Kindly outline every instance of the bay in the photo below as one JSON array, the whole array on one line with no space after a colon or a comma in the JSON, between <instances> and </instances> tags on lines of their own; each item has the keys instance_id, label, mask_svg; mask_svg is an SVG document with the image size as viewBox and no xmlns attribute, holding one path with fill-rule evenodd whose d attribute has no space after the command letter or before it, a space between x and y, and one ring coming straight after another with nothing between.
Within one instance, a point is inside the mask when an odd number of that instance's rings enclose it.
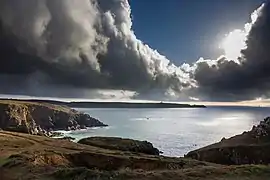
<instances>
[{"instance_id":1,"label":"bay","mask_svg":"<svg viewBox=\"0 0 270 180\"><path fill-rule=\"evenodd\" d=\"M163 151L165 156L182 156L188 152L195 149L220 141L223 137L227 138L251 129L253 125L257 124L266 117L270 115L270 108L266 107L210 107L206 108L190 108L168 109L86 109L77 109L80 111L85 112L109 125L108 127L102 128L94 128L78 131L68 132L67 135L74 137L78 140L90 136L107 136L129 138L150 141L156 147Z\"/></svg>"}]
</instances>

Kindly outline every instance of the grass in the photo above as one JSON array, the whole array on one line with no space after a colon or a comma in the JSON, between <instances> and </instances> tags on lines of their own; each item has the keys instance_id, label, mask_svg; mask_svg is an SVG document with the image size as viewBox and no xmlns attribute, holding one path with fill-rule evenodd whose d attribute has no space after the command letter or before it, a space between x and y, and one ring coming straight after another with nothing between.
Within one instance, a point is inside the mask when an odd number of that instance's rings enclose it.
<instances>
[{"instance_id":1,"label":"grass","mask_svg":"<svg viewBox=\"0 0 270 180\"><path fill-rule=\"evenodd\" d=\"M241 165L239 166L234 166L230 168L229 166L228 170L229 168L229 173L228 171L227 176L232 176L239 175L248 177L255 176L268 175L270 180L270 166L260 165Z\"/></svg>"},{"instance_id":2,"label":"grass","mask_svg":"<svg viewBox=\"0 0 270 180\"><path fill-rule=\"evenodd\" d=\"M153 156L129 152L125 152L117 150L112 150L75 143L68 141L55 139L39 136L10 132L0 131L0 180L13 179L22 179L63 180L88 180L152 180L268 180L270 176L270 166L258 165L250 165L228 166L198 161L186 158L172 158L161 156ZM5 174L6 178L1 178L1 174Z\"/></svg>"},{"instance_id":3,"label":"grass","mask_svg":"<svg viewBox=\"0 0 270 180\"><path fill-rule=\"evenodd\" d=\"M139 170L135 171L127 168L116 171L101 171L92 169L82 168L72 168L60 169L52 174L50 175L56 179L62 179L69 180L73 179L80 180L90 179L101 180L113 179L114 180L133 180L137 179L142 180L188 180L268 180L270 176L269 175L269 166L252 166L228 167L217 167L213 166L196 168L191 168L180 170L174 170L170 171L166 170L156 171L149 171Z\"/></svg>"},{"instance_id":4,"label":"grass","mask_svg":"<svg viewBox=\"0 0 270 180\"><path fill-rule=\"evenodd\" d=\"M78 143L94 146L106 149L117 150L125 151L129 151L138 153L142 153L155 155L159 155L159 150L155 148L154 148L152 144L146 141L141 141L137 140L129 139L114 137L89 137L91 138L86 138L79 141Z\"/></svg>"},{"instance_id":5,"label":"grass","mask_svg":"<svg viewBox=\"0 0 270 180\"><path fill-rule=\"evenodd\" d=\"M3 158L0 157L0 167L1 167L10 161L9 159L5 158L1 157Z\"/></svg>"}]
</instances>

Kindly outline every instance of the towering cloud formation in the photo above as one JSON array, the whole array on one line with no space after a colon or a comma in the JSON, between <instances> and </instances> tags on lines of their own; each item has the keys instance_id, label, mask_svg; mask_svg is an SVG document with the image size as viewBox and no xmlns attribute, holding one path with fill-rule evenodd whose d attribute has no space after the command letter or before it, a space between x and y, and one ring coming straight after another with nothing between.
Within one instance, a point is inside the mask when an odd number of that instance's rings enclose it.
<instances>
[{"instance_id":1,"label":"towering cloud formation","mask_svg":"<svg viewBox=\"0 0 270 180\"><path fill-rule=\"evenodd\" d=\"M184 64L180 67L173 65L167 58L137 39L132 29L131 10L127 0L29 0L25 1L11 0L0 0L0 93L11 94L27 94L41 96L55 96L90 97L99 95L98 90L124 90L137 92L138 97L148 98L154 96L162 97L187 98L196 99L197 96L202 99L213 98L220 100L224 98L232 100L243 99L251 99L258 96L268 96L268 68L270 69L268 49L269 45L269 3L260 9L258 19L248 26L248 37L247 46L239 60L229 60L225 57L212 61L199 60L193 65Z\"/></svg>"},{"instance_id":2,"label":"towering cloud formation","mask_svg":"<svg viewBox=\"0 0 270 180\"><path fill-rule=\"evenodd\" d=\"M269 51L270 45L270 4L268 3L259 8L252 16L252 20L251 24L246 24L246 31L247 35L246 44L246 48L242 50L242 56L237 59L228 59L224 56L216 61L204 62L197 63L197 67L195 71L194 76L199 86L199 90L201 94L208 95L208 99L210 98L223 101L230 100L232 101L237 100L249 100L260 97L265 98L269 98L270 93L269 88L270 90L270 55Z\"/></svg>"},{"instance_id":3,"label":"towering cloud formation","mask_svg":"<svg viewBox=\"0 0 270 180\"><path fill-rule=\"evenodd\" d=\"M189 77L179 68L171 64L169 60L137 39L131 28L132 24L130 16L131 11L128 2L124 0L36 0L23 1L11 0L1 0L0 5L1 33L1 47L6 49L1 51L1 66L2 82L8 83L6 90L1 88L1 91L5 93L12 92L16 93L18 85L27 93L41 86L62 86L69 88L73 86L77 88L122 89L143 92L154 89L165 92L172 91L179 93L184 89L191 86ZM26 83L31 87L25 90ZM38 86L33 87L36 82Z\"/></svg>"}]
</instances>

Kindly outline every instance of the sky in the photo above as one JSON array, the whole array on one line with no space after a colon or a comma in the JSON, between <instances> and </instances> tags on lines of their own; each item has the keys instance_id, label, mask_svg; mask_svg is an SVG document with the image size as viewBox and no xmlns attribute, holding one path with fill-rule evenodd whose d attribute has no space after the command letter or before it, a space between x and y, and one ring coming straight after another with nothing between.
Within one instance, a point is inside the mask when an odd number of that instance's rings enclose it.
<instances>
[{"instance_id":1,"label":"sky","mask_svg":"<svg viewBox=\"0 0 270 180\"><path fill-rule=\"evenodd\" d=\"M206 0L202 1L188 0L128 0L30 0L26 1L10 0L0 0L0 93L4 97L28 97L77 99L128 100L134 100L188 102L202 102L200 101L233 103L240 102L270 102L270 2L266 0Z\"/></svg>"},{"instance_id":2,"label":"sky","mask_svg":"<svg viewBox=\"0 0 270 180\"><path fill-rule=\"evenodd\" d=\"M222 49L219 48L220 41L224 38L225 34L235 29L242 28L244 23L248 22L250 14L266 0L158 0L154 3L150 0L129 0L132 8L133 28L137 37L161 53L165 55L171 60L177 64L182 64L183 62L187 62L191 63L197 60L201 57L208 58L216 58L223 54Z\"/></svg>"}]
</instances>

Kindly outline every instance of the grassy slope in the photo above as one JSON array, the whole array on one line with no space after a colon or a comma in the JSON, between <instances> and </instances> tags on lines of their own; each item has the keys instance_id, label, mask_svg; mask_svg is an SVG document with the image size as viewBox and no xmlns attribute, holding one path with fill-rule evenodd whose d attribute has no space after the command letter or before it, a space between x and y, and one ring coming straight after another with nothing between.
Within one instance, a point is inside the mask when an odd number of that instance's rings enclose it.
<instances>
[{"instance_id":1,"label":"grassy slope","mask_svg":"<svg viewBox=\"0 0 270 180\"><path fill-rule=\"evenodd\" d=\"M269 164L270 158L270 147L269 136L263 136L257 139L251 131L250 132L246 132L239 135L234 136L228 139L224 139L217 143L195 150L188 153L186 157L191 157L198 160L202 160L215 163L222 164L232 165L243 164Z\"/></svg>"},{"instance_id":2,"label":"grassy slope","mask_svg":"<svg viewBox=\"0 0 270 180\"><path fill-rule=\"evenodd\" d=\"M268 139L259 139L253 137L249 131L248 133L244 133L239 135L234 136L228 139L225 139L219 142L202 148L195 151L214 149L217 148L233 147L238 146L254 146L263 144L265 145L270 144Z\"/></svg>"},{"instance_id":3,"label":"grassy slope","mask_svg":"<svg viewBox=\"0 0 270 180\"><path fill-rule=\"evenodd\" d=\"M211 179L222 180L243 180L249 179L260 180L269 179L270 175L270 167L266 166L225 166L202 162L194 160L182 158L169 158L161 156L153 156L134 153L103 149L101 148L74 143L66 140L60 140L43 137L24 134L0 131L0 180L23 179L41 179L45 180L50 179L115 179L137 179L144 180L148 179L159 180L175 179L194 180L202 179L205 180Z\"/></svg>"}]
</instances>

